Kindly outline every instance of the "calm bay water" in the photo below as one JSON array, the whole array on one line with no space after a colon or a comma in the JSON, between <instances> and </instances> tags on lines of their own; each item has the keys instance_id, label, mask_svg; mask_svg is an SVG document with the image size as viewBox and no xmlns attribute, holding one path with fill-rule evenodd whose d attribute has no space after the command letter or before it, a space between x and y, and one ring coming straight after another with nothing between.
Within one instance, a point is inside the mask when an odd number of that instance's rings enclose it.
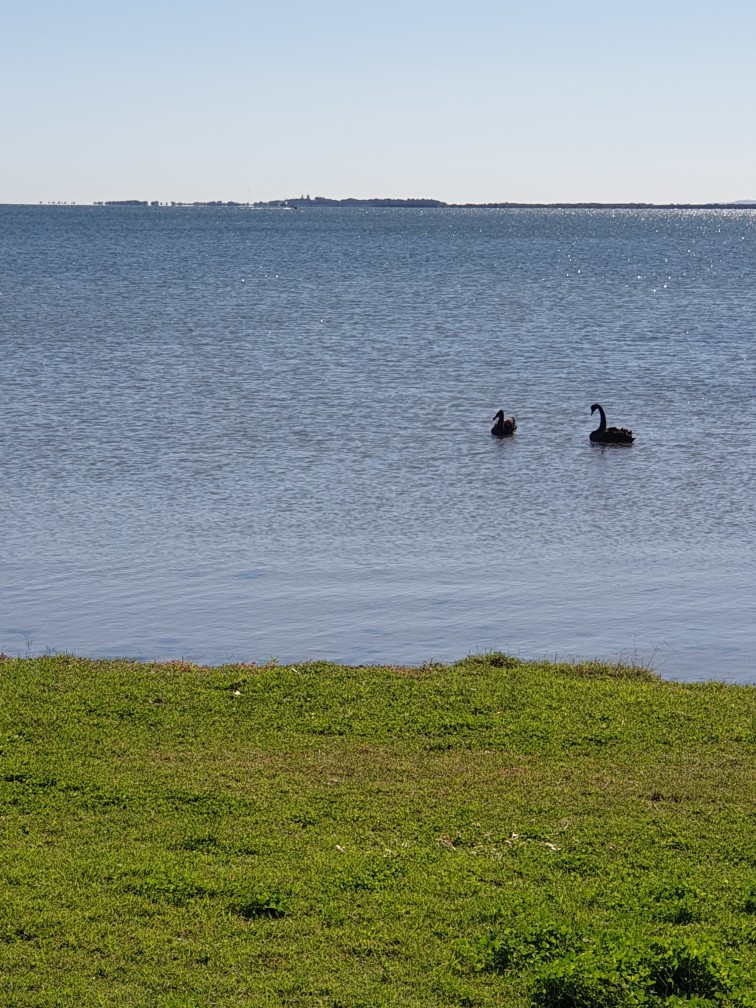
<instances>
[{"instance_id":1,"label":"calm bay water","mask_svg":"<svg viewBox=\"0 0 756 1008\"><path fill-rule=\"evenodd\" d=\"M55 651L204 661L327 658L353 663L442 661L492 647L521 655L634 657L678 678L756 679L756 556L753 549L756 454L756 211L307 210L0 207L0 343L3 353L0 411L0 651ZM610 422L635 429L632 449L591 446L592 402L603 402ZM516 438L500 443L487 433L500 406L519 420Z\"/></svg>"}]
</instances>

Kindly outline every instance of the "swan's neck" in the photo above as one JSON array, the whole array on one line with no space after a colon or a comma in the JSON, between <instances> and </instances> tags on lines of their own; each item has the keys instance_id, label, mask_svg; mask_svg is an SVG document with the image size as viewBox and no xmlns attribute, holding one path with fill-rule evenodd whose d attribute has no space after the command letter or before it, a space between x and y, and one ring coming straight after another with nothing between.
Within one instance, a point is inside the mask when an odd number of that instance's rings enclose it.
<instances>
[{"instance_id":1,"label":"swan's neck","mask_svg":"<svg viewBox=\"0 0 756 1008\"><path fill-rule=\"evenodd\" d=\"M601 432L604 432L606 428L606 419L605 412L602 406L598 405L598 411L600 415L600 422L599 427L596 429Z\"/></svg>"}]
</instances>

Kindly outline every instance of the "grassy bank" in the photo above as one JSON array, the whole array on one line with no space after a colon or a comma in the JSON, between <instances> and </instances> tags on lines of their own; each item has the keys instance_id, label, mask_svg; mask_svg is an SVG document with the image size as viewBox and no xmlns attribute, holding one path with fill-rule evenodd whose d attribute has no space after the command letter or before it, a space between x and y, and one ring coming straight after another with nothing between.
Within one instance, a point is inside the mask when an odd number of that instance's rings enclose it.
<instances>
[{"instance_id":1,"label":"grassy bank","mask_svg":"<svg viewBox=\"0 0 756 1008\"><path fill-rule=\"evenodd\" d=\"M353 669L327 664L214 668L56 657L0 661L0 791L3 869L0 932L0 1006L152 1006L156 1008L482 1006L609 1008L628 1005L754 1005L756 906L753 743L754 689L729 685L668 683L634 669L525 663L490 654L447 666Z\"/></svg>"}]
</instances>

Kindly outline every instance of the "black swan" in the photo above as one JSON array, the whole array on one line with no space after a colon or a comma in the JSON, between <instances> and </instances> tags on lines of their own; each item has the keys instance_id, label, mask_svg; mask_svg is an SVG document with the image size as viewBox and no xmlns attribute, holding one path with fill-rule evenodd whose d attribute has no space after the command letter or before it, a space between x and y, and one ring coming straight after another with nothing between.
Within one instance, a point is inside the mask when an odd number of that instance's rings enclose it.
<instances>
[{"instance_id":1,"label":"black swan","mask_svg":"<svg viewBox=\"0 0 756 1008\"><path fill-rule=\"evenodd\" d=\"M603 408L599 403L594 403L591 407L591 415L598 409L600 416L600 423L598 428L590 433L590 439L592 443L605 444L631 445L634 440L634 436L631 430L624 428L612 427L606 428L606 416Z\"/></svg>"},{"instance_id":2,"label":"black swan","mask_svg":"<svg viewBox=\"0 0 756 1008\"><path fill-rule=\"evenodd\" d=\"M491 434L496 437L504 437L513 435L517 428L516 422L514 417L505 417L503 410L499 410L494 417L495 424L491 429Z\"/></svg>"}]
</instances>

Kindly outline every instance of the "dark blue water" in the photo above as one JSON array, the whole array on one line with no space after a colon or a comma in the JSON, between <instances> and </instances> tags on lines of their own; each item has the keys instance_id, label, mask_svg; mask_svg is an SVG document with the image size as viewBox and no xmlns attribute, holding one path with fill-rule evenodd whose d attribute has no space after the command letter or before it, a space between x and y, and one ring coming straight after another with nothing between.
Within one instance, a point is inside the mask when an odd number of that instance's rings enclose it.
<instances>
[{"instance_id":1,"label":"dark blue water","mask_svg":"<svg viewBox=\"0 0 756 1008\"><path fill-rule=\"evenodd\" d=\"M0 209L0 340L3 351L0 424L0 650L189 658L196 661L329 658L351 662L420 662L494 648L526 656L602 656L649 661L665 676L754 680L756 663L754 473L756 469L756 212L365 210L252 211L243 209L4 207ZM629 449L591 446L592 402L603 402L610 422L634 428L637 442ZM518 418L516 438L500 443L487 433L500 406Z\"/></svg>"}]
</instances>

